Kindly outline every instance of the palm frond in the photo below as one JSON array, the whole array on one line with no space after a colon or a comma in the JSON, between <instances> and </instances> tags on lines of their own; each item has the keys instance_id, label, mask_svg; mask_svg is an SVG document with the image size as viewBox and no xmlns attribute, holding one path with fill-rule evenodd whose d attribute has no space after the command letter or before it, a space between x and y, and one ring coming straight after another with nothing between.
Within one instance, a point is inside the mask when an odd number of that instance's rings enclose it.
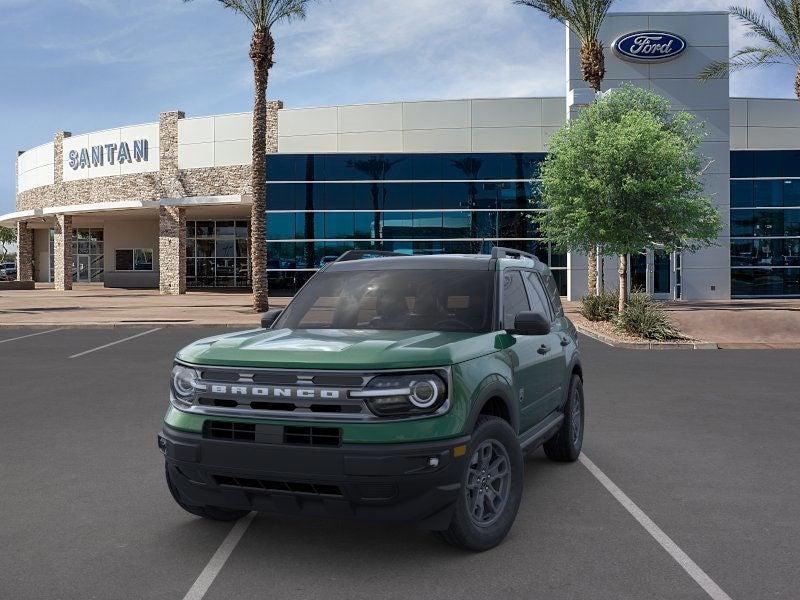
<instances>
[{"instance_id":1,"label":"palm frond","mask_svg":"<svg viewBox=\"0 0 800 600\"><path fill-rule=\"evenodd\" d=\"M781 33L771 24L769 20L752 9L745 7L739 7L735 6L730 8L730 13L741 21L748 29L747 35L751 37L760 37L775 49L781 51L786 57L790 59L796 64L800 64L800 50L786 35ZM776 0L771 0L774 5ZM784 25L780 23L782 30Z\"/></svg>"},{"instance_id":2,"label":"palm frond","mask_svg":"<svg viewBox=\"0 0 800 600\"><path fill-rule=\"evenodd\" d=\"M765 0L765 4L769 12L785 33L791 46L797 49L800 45L800 2L797 0Z\"/></svg>"},{"instance_id":3,"label":"palm frond","mask_svg":"<svg viewBox=\"0 0 800 600\"><path fill-rule=\"evenodd\" d=\"M235 11L241 14L250 22L254 29L269 30L279 22L305 18L307 5L316 0L218 0L224 7ZM187 3L193 0L182 0Z\"/></svg>"},{"instance_id":4,"label":"palm frond","mask_svg":"<svg viewBox=\"0 0 800 600\"><path fill-rule=\"evenodd\" d=\"M725 77L732 72L767 65L778 64L790 62L785 56L783 52L775 48L749 47L745 47L734 53L728 61L714 61L704 68L698 76L699 79L703 81Z\"/></svg>"},{"instance_id":5,"label":"palm frond","mask_svg":"<svg viewBox=\"0 0 800 600\"><path fill-rule=\"evenodd\" d=\"M566 25L583 44L597 40L602 23L615 0L514 0L515 4L531 7L544 13L549 17Z\"/></svg>"}]
</instances>

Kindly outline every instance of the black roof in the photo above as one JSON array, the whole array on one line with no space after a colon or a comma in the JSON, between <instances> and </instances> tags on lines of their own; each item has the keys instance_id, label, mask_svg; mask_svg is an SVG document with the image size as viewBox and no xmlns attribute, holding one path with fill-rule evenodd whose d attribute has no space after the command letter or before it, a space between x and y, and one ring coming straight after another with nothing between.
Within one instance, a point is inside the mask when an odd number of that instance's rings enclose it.
<instances>
[{"instance_id":1,"label":"black roof","mask_svg":"<svg viewBox=\"0 0 800 600\"><path fill-rule=\"evenodd\" d=\"M325 272L334 271L379 270L391 269L460 270L489 270L492 257L488 255L457 255L424 255L402 256L384 256L354 260L338 261L330 264L325 268Z\"/></svg>"}]
</instances>

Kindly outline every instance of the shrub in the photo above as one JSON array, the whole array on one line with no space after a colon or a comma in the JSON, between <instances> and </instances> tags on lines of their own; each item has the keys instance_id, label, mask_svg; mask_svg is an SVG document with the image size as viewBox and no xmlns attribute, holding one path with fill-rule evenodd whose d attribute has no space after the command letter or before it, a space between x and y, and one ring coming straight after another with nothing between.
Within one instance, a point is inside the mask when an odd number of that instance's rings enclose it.
<instances>
[{"instance_id":1,"label":"shrub","mask_svg":"<svg viewBox=\"0 0 800 600\"><path fill-rule=\"evenodd\" d=\"M628 303L624 310L614 321L615 326L621 331L650 340L660 341L684 339L684 337L673 324L660 304L645 294L635 293L630 296Z\"/></svg>"},{"instance_id":2,"label":"shrub","mask_svg":"<svg viewBox=\"0 0 800 600\"><path fill-rule=\"evenodd\" d=\"M589 321L610 321L616 316L618 309L618 291L605 291L600 294L589 296L582 298L579 313Z\"/></svg>"}]
</instances>

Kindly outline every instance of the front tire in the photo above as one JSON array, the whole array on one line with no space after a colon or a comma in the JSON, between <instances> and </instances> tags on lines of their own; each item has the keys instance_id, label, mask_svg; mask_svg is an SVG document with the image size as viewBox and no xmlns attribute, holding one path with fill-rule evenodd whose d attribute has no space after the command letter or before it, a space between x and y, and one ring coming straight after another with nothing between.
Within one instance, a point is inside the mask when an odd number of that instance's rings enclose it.
<instances>
[{"instance_id":1,"label":"front tire","mask_svg":"<svg viewBox=\"0 0 800 600\"><path fill-rule=\"evenodd\" d=\"M514 523L521 501L523 485L523 458L517 436L508 423L497 417L481 416L476 425L468 451L468 459L462 479L462 487L449 528L439 534L442 539L457 547L472 551L484 551L496 546L503 540Z\"/></svg>"},{"instance_id":2,"label":"front tire","mask_svg":"<svg viewBox=\"0 0 800 600\"><path fill-rule=\"evenodd\" d=\"M543 445L546 456L553 461L562 462L573 462L577 460L581 452L584 427L584 397L582 379L577 375L573 375L571 379L569 393L564 409L564 419L557 433Z\"/></svg>"},{"instance_id":3,"label":"front tire","mask_svg":"<svg viewBox=\"0 0 800 600\"><path fill-rule=\"evenodd\" d=\"M197 506L187 503L183 498L171 478L169 467L165 463L165 474L168 487L171 494L176 503L183 509L191 514L207 519L219 521L235 521L247 515L249 511L243 510L233 510L220 507L210 506Z\"/></svg>"}]
</instances>

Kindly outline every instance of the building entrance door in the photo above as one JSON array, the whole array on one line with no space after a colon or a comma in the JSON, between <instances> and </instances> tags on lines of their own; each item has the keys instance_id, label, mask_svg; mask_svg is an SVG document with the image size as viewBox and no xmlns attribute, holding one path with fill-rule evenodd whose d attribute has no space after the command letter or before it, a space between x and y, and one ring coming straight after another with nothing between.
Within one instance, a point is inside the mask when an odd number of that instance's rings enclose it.
<instances>
[{"instance_id":1,"label":"building entrance door","mask_svg":"<svg viewBox=\"0 0 800 600\"><path fill-rule=\"evenodd\" d=\"M77 258L76 280L79 282L90 282L90 270L89 266L90 262L88 255L79 255Z\"/></svg>"},{"instance_id":2,"label":"building entrance door","mask_svg":"<svg viewBox=\"0 0 800 600\"><path fill-rule=\"evenodd\" d=\"M650 249L629 256L629 290L633 293L646 293L654 298L664 300L679 296L679 292L672 292L678 282L673 267L673 260L674 256L661 249Z\"/></svg>"}]
</instances>

